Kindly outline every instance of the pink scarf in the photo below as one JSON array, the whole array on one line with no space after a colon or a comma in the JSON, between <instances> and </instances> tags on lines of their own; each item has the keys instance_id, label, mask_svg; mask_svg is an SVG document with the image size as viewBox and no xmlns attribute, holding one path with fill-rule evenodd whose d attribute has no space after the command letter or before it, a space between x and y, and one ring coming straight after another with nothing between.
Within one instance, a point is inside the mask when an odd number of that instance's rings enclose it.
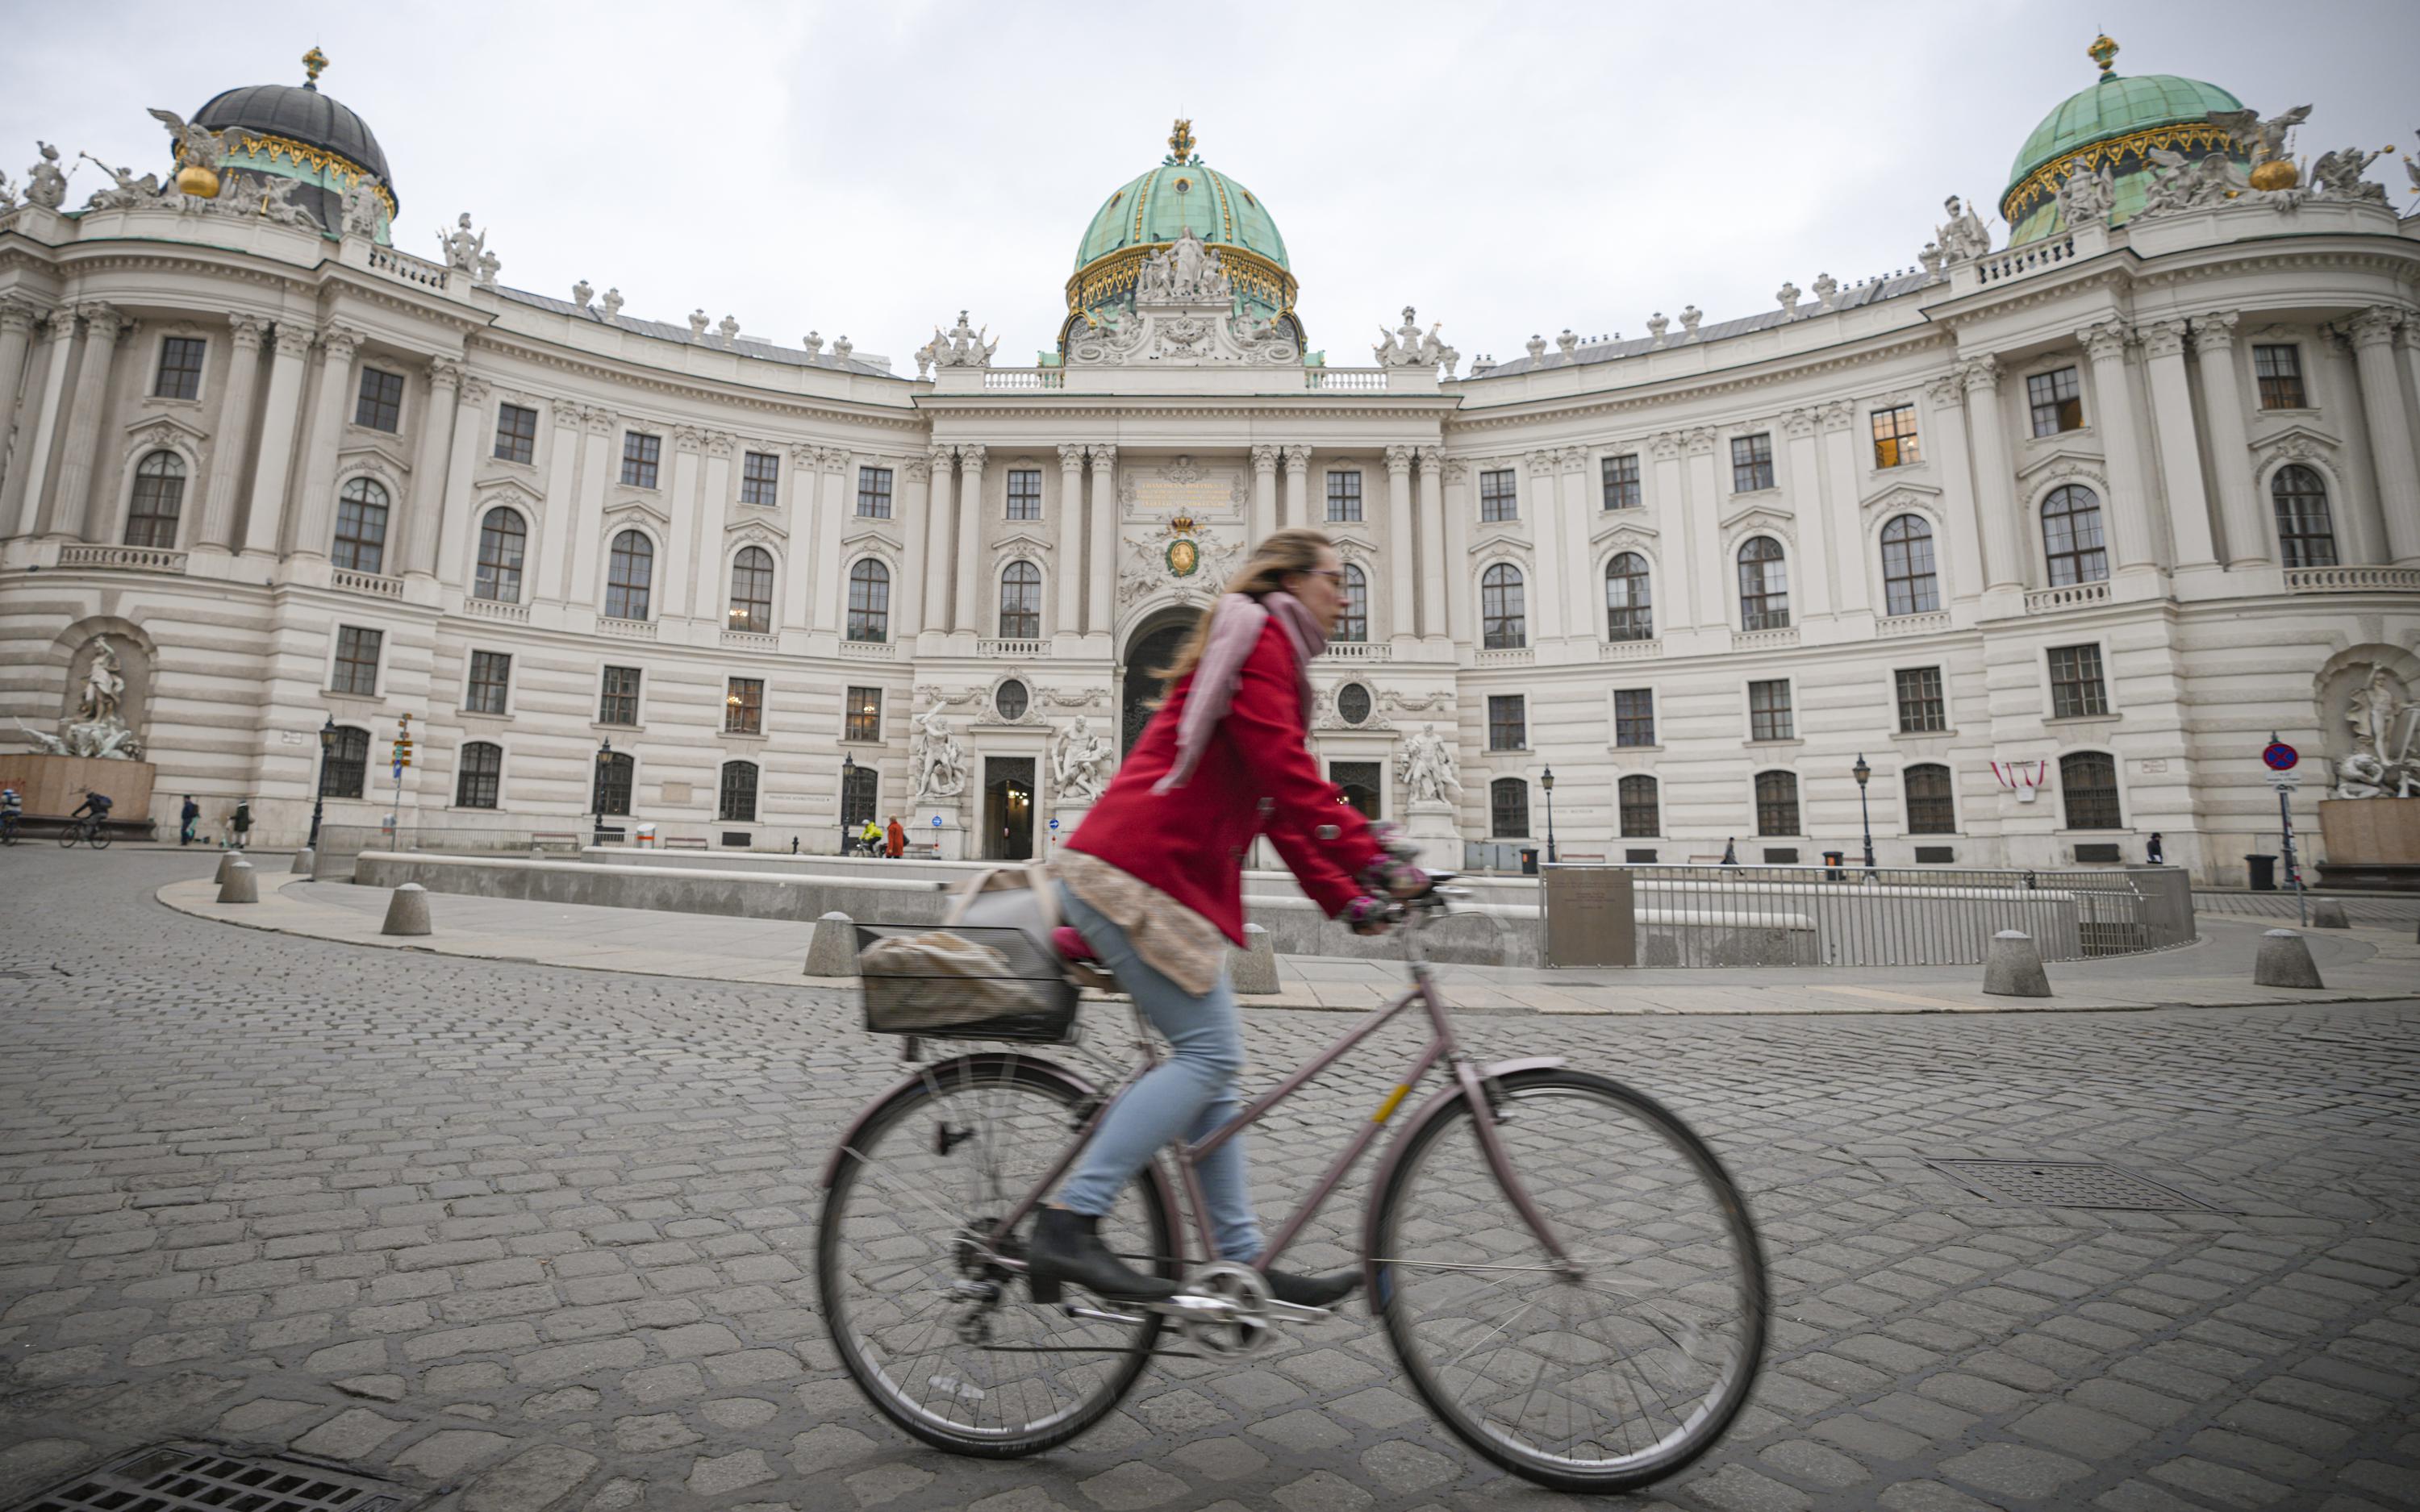
<instances>
[{"instance_id":1,"label":"pink scarf","mask_svg":"<svg viewBox=\"0 0 2420 1512\"><path fill-rule=\"evenodd\" d=\"M1258 602L1244 594L1223 594L1215 605L1209 634L1192 678L1179 723L1175 764L1152 790L1158 795L1185 785L1193 775L1218 724L1226 716L1239 684L1244 664L1257 645L1266 623L1274 616L1295 650L1298 691L1306 710L1312 698L1307 662L1325 649L1327 638L1314 617L1295 597L1281 591L1270 591Z\"/></svg>"}]
</instances>

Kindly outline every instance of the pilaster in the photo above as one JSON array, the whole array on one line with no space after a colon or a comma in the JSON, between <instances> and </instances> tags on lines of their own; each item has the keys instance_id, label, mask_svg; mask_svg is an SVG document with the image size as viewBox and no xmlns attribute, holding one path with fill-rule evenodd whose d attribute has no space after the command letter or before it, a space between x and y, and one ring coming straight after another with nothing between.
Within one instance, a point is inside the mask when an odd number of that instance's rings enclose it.
<instances>
[{"instance_id":1,"label":"pilaster","mask_svg":"<svg viewBox=\"0 0 2420 1512\"><path fill-rule=\"evenodd\" d=\"M354 357L364 338L359 332L333 326L321 334L322 363L307 440L308 454L304 471L299 521L291 549L297 556L325 558L331 554L336 471L345 418L344 404L350 387Z\"/></svg>"},{"instance_id":2,"label":"pilaster","mask_svg":"<svg viewBox=\"0 0 2420 1512\"><path fill-rule=\"evenodd\" d=\"M2382 306L2366 309L2349 322L2349 333L2353 347L2364 413L2379 485L2379 513L2382 514L2387 558L2397 565L2420 564L2420 459L2416 459L2397 363L2392 349L2397 329L2412 317L2406 311Z\"/></svg>"},{"instance_id":3,"label":"pilaster","mask_svg":"<svg viewBox=\"0 0 2420 1512\"><path fill-rule=\"evenodd\" d=\"M102 304L85 307L85 331L54 501L51 507L49 532L74 539L99 541L105 527L101 517L106 506L93 498L92 487L99 431L105 403L107 381L118 336L128 323L116 310Z\"/></svg>"},{"instance_id":4,"label":"pilaster","mask_svg":"<svg viewBox=\"0 0 2420 1512\"><path fill-rule=\"evenodd\" d=\"M585 407L580 411L583 433L577 502L571 520L571 549L567 555L568 572L564 587L565 602L596 612L602 611L603 579L598 566L606 548L601 539L605 499L614 465L613 440L621 424L617 412L599 407Z\"/></svg>"},{"instance_id":5,"label":"pilaster","mask_svg":"<svg viewBox=\"0 0 2420 1512\"><path fill-rule=\"evenodd\" d=\"M1449 557L1440 488L1441 455L1438 446L1422 446L1418 449L1419 472L1416 509L1421 574L1419 628L1423 639L1435 643L1428 648L1433 655L1450 651L1446 579L1450 565L1460 559ZM1271 468L1261 475L1274 498L1274 456Z\"/></svg>"},{"instance_id":6,"label":"pilaster","mask_svg":"<svg viewBox=\"0 0 2420 1512\"><path fill-rule=\"evenodd\" d=\"M484 435L492 439L492 429L484 426L492 392L489 381L464 370L459 376L450 418L431 409L430 421L448 420L452 435L445 453L441 524L433 525L427 558L442 586L466 594L475 590L479 521L474 518L473 472ZM542 503L529 509L520 601L525 604L545 592L544 551L562 549L563 500L570 490L568 433L558 430L554 444L556 471L563 480L562 494L551 493L552 519Z\"/></svg>"},{"instance_id":7,"label":"pilaster","mask_svg":"<svg viewBox=\"0 0 2420 1512\"><path fill-rule=\"evenodd\" d=\"M1387 556L1389 601L1388 622L1389 639L1407 649L1415 632L1415 574L1411 472L1415 458L1413 446L1398 444L1386 447L1384 456L1388 477L1388 501Z\"/></svg>"},{"instance_id":8,"label":"pilaster","mask_svg":"<svg viewBox=\"0 0 2420 1512\"><path fill-rule=\"evenodd\" d=\"M203 486L201 526L195 540L199 548L210 551L231 551L236 544L235 532L238 495L251 431L259 364L259 355L265 333L264 323L251 315L238 314L229 316L230 358L218 408L210 466Z\"/></svg>"},{"instance_id":9,"label":"pilaster","mask_svg":"<svg viewBox=\"0 0 2420 1512\"><path fill-rule=\"evenodd\" d=\"M1253 474L1251 512L1248 526L1248 549L1277 530L1278 502L1277 475L1282 455L1280 446L1264 443L1252 446L1249 453Z\"/></svg>"},{"instance_id":10,"label":"pilaster","mask_svg":"<svg viewBox=\"0 0 2420 1512\"><path fill-rule=\"evenodd\" d=\"M846 506L845 493L852 454L840 448L821 448L816 456L819 483L815 524L814 579L812 587L814 629L818 633L837 637L842 629L841 608L846 593L845 573L841 558L841 541Z\"/></svg>"},{"instance_id":11,"label":"pilaster","mask_svg":"<svg viewBox=\"0 0 2420 1512\"><path fill-rule=\"evenodd\" d=\"M1308 445L1296 444L1283 447L1283 456L1286 475L1283 510L1277 528L1303 527L1311 523L1309 501L1309 474L1313 449Z\"/></svg>"},{"instance_id":12,"label":"pilaster","mask_svg":"<svg viewBox=\"0 0 2420 1512\"><path fill-rule=\"evenodd\" d=\"M1963 409L1964 385L1954 371L1932 379L1924 390L1926 408L1921 424L1941 478L1948 539L1944 556L1949 580L1948 601L1978 597L1987 587L1980 522ZM1843 563L1841 612L1848 612L1853 584L1860 608L1869 602L1866 592L1871 562L1862 560L1854 570Z\"/></svg>"},{"instance_id":13,"label":"pilaster","mask_svg":"<svg viewBox=\"0 0 2420 1512\"><path fill-rule=\"evenodd\" d=\"M309 327L281 320L276 327L269 386L264 402L261 438L244 524L242 555L273 558L278 557L299 428L302 382L313 333Z\"/></svg>"},{"instance_id":14,"label":"pilaster","mask_svg":"<svg viewBox=\"0 0 2420 1512\"><path fill-rule=\"evenodd\" d=\"M1660 542L1652 588L1655 604L1655 622L1659 634L1694 626L1699 621L1696 605L1697 575L1690 564L1691 527L1682 461L1683 439L1675 432L1655 433L1647 447L1652 485L1648 501L1660 527Z\"/></svg>"},{"instance_id":15,"label":"pilaster","mask_svg":"<svg viewBox=\"0 0 2420 1512\"><path fill-rule=\"evenodd\" d=\"M2205 412L2208 419L2224 546L2217 555L2231 569L2266 565L2273 555L2255 494L2242 392L2238 373L2235 331L2240 316L2233 311L2217 311L2192 317L2190 330L2201 375Z\"/></svg>"},{"instance_id":16,"label":"pilaster","mask_svg":"<svg viewBox=\"0 0 2420 1512\"><path fill-rule=\"evenodd\" d=\"M1978 507L1984 526L1986 591L2021 594L2026 579L2025 558L2020 544L2019 513L2014 495L2014 478L2002 409L1998 395L1999 367L1995 358L1988 354L1961 362L1957 374L1966 394L1967 438L1973 448Z\"/></svg>"},{"instance_id":17,"label":"pilaster","mask_svg":"<svg viewBox=\"0 0 2420 1512\"><path fill-rule=\"evenodd\" d=\"M428 393L420 419L420 435L408 498L396 512L396 529L390 530L390 556L405 575L434 577L442 526L445 478L463 373L460 362L439 356L427 363Z\"/></svg>"},{"instance_id":18,"label":"pilaster","mask_svg":"<svg viewBox=\"0 0 2420 1512\"><path fill-rule=\"evenodd\" d=\"M670 428L671 455L660 478L669 521L664 530L656 618L674 622L695 616L711 621L719 632L723 624L720 542L706 543L695 539L702 501L704 430L696 425L677 424Z\"/></svg>"},{"instance_id":19,"label":"pilaster","mask_svg":"<svg viewBox=\"0 0 2420 1512\"><path fill-rule=\"evenodd\" d=\"M1862 557L1862 516L1854 463L1854 438L1849 438L1853 458L1848 495L1838 496L1837 476L1828 487L1820 460L1824 448L1817 440L1817 430L1850 432L1855 413L1850 405L1835 401L1813 409L1796 409L1783 415L1779 423L1788 467L1790 501L1799 557L1792 578L1793 625L1832 616L1848 586L1847 580ZM1833 493L1828 510L1823 506L1825 493Z\"/></svg>"},{"instance_id":20,"label":"pilaster","mask_svg":"<svg viewBox=\"0 0 2420 1512\"><path fill-rule=\"evenodd\" d=\"M1111 652L1108 640L1114 629L1113 608L1117 573L1119 505L1115 475L1117 446L1095 442L1088 448L1092 471L1090 511L1091 548L1086 565L1089 590L1085 632L1104 639L1103 655Z\"/></svg>"},{"instance_id":21,"label":"pilaster","mask_svg":"<svg viewBox=\"0 0 2420 1512\"><path fill-rule=\"evenodd\" d=\"M1542 564L1543 574L1564 602L1563 624L1573 640L1595 640L1596 602L1603 591L1595 587L1595 557L1591 542L1591 514L1585 471L1589 455L1583 447L1565 447L1557 452L1558 497L1551 502L1559 517L1562 548L1557 564Z\"/></svg>"},{"instance_id":22,"label":"pilaster","mask_svg":"<svg viewBox=\"0 0 2420 1512\"><path fill-rule=\"evenodd\" d=\"M958 534L955 544L956 567L951 628L954 638L967 638L965 651L972 651L971 639L980 635L979 610L982 576L981 547L984 521L982 489L987 448L982 444L962 444L958 449L960 467L959 505L957 515Z\"/></svg>"},{"instance_id":23,"label":"pilaster","mask_svg":"<svg viewBox=\"0 0 2420 1512\"><path fill-rule=\"evenodd\" d=\"M920 640L920 654L936 656L941 649L941 639L950 627L952 609L950 583L957 533L954 448L941 444L928 451L931 476L928 544L920 563L912 562L906 565L907 572L922 572L923 580L923 612L918 624L920 636L930 638L929 642Z\"/></svg>"},{"instance_id":24,"label":"pilaster","mask_svg":"<svg viewBox=\"0 0 2420 1512\"><path fill-rule=\"evenodd\" d=\"M1061 443L1057 448L1061 470L1056 503L1057 560L1050 568L1055 588L1055 611L1050 628L1054 639L1068 638L1071 645L1080 629L1082 607L1082 546L1084 447L1078 443Z\"/></svg>"},{"instance_id":25,"label":"pilaster","mask_svg":"<svg viewBox=\"0 0 2420 1512\"><path fill-rule=\"evenodd\" d=\"M2122 322L2108 320L2094 324L2079 333L2094 372L2098 421L2103 440L2111 498L2104 501L2104 517L2109 521L2115 579L2157 579L2159 565L2145 476L2143 451L2135 421L2126 347L2133 333ZM2129 589L2113 581L2119 597L2158 597L2156 582Z\"/></svg>"},{"instance_id":26,"label":"pilaster","mask_svg":"<svg viewBox=\"0 0 2420 1512\"><path fill-rule=\"evenodd\" d=\"M1470 556L1470 525L1469 464L1465 458L1445 458L1440 465L1444 553L1446 630L1453 645L1459 647L1474 645L1473 587Z\"/></svg>"},{"instance_id":27,"label":"pilaster","mask_svg":"<svg viewBox=\"0 0 2420 1512\"><path fill-rule=\"evenodd\" d=\"M2218 569L2196 426L2183 353L2189 327L2183 319L2165 319L2144 327L2142 340L2176 570L2181 573Z\"/></svg>"},{"instance_id":28,"label":"pilaster","mask_svg":"<svg viewBox=\"0 0 2420 1512\"><path fill-rule=\"evenodd\" d=\"M923 626L924 607L931 601L925 590L925 564L933 552L934 475L938 466L947 477L947 454L938 449L906 460L901 470L905 485L898 501L906 547L893 594L893 640L913 648ZM845 582L836 591L845 594Z\"/></svg>"},{"instance_id":29,"label":"pilaster","mask_svg":"<svg viewBox=\"0 0 2420 1512\"><path fill-rule=\"evenodd\" d=\"M38 307L23 300L11 296L0 299L0 486L5 486L12 462L11 446L19 406L20 380L34 328L40 317Z\"/></svg>"},{"instance_id":30,"label":"pilaster","mask_svg":"<svg viewBox=\"0 0 2420 1512\"><path fill-rule=\"evenodd\" d=\"M1524 577L1529 645L1560 639L1565 635L1564 594L1556 570L1562 559L1556 500L1556 453L1543 448L1522 457L1523 475L1518 486L1518 497L1527 515L1533 548L1532 561Z\"/></svg>"}]
</instances>

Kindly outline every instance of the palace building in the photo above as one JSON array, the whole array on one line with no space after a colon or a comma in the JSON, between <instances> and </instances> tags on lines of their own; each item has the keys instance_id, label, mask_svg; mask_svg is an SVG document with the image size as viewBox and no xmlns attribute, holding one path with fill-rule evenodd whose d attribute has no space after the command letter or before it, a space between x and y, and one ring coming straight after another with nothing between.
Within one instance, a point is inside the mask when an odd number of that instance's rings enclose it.
<instances>
[{"instance_id":1,"label":"palace building","mask_svg":"<svg viewBox=\"0 0 2420 1512\"><path fill-rule=\"evenodd\" d=\"M2382 685L2420 689L2420 221L2400 219L2355 150L2298 163L2288 132L2211 84L2117 71L2112 45L2017 148L1998 208L2009 245L1955 200L1940 227L1910 224L1908 271L1780 292L1763 311L1649 319L1643 339L1532 338L1516 360L1465 362L1408 310L1296 285L1278 215L1178 124L1157 163L1106 193L1074 248L1055 348L1011 366L964 316L909 358L760 339L725 318L643 319L582 285L566 298L510 287L481 227L412 210L367 123L309 82L230 89L179 122L166 183L127 176L76 209L48 159L0 208L0 742L23 753L73 719L105 641L163 827L190 791L211 820L248 797L259 843L300 843L319 794L331 824L518 835L640 827L716 846L836 851L846 828L896 814L946 855L1026 856L1074 825L1157 688L1151 673L1260 533L1309 523L1340 542L1354 603L1343 634L1315 667L1314 751L1354 802L1489 864L1552 833L1561 858L1814 862L1871 834L1883 863L2050 866L2142 860L2149 835L2204 880L2235 880L2279 826L2258 753L2273 730L2320 773L2294 801L2304 824ZM1346 350L1377 315L1402 329L1369 359ZM391 746L407 717L413 760L396 779ZM443 220L442 258L406 253Z\"/></svg>"}]
</instances>

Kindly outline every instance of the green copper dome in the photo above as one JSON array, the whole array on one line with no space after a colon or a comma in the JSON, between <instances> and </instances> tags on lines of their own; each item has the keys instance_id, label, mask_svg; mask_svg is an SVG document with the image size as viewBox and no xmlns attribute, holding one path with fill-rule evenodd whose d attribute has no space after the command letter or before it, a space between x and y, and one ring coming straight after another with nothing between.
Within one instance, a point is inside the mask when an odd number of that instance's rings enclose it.
<instances>
[{"instance_id":1,"label":"green copper dome","mask_svg":"<svg viewBox=\"0 0 2420 1512\"><path fill-rule=\"evenodd\" d=\"M1112 193L1094 215L1080 242L1074 265L1078 270L1126 247L1159 245L1173 241L1187 225L1203 242L1221 247L1240 247L1284 270L1288 267L1283 239L1268 211L1246 187L1201 162L1187 122L1180 122L1170 139L1172 151L1163 163L1133 179Z\"/></svg>"},{"instance_id":2,"label":"green copper dome","mask_svg":"<svg viewBox=\"0 0 2420 1512\"><path fill-rule=\"evenodd\" d=\"M2064 228L2055 200L2058 182L2076 162L2094 172L2110 169L2118 195L2112 221L2122 224L2143 206L2151 148L2178 151L2191 159L2231 149L2225 131L2210 123L2210 114L2243 109L2236 96L2211 84L2173 75L2121 76L2111 70L2118 45L2104 35L2087 51L2103 71L2093 85L2069 97L2044 117L2018 150L1999 206L2015 245L2045 237Z\"/></svg>"}]
</instances>

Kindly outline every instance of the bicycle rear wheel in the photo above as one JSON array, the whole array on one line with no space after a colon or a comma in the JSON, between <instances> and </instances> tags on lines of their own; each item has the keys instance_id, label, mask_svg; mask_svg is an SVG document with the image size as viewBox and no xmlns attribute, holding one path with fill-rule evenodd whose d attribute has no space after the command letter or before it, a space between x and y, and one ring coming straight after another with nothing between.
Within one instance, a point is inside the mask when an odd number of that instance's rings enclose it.
<instances>
[{"instance_id":1,"label":"bicycle rear wheel","mask_svg":"<svg viewBox=\"0 0 2420 1512\"><path fill-rule=\"evenodd\" d=\"M98 821L96 822L86 837L88 843L96 850L108 848L113 840Z\"/></svg>"},{"instance_id":2,"label":"bicycle rear wheel","mask_svg":"<svg viewBox=\"0 0 2420 1512\"><path fill-rule=\"evenodd\" d=\"M1767 1289L1761 1251L1742 1196L1714 1153L1678 1119L1644 1096L1604 1077L1565 1070L1538 1070L1502 1078L1505 1120L1496 1125L1512 1168L1576 1268L1560 1273L1485 1159L1468 1099L1456 1100L1413 1130L1377 1198L1374 1304L1417 1389L1450 1429L1487 1458L1534 1482L1565 1490L1609 1493L1643 1486L1678 1471L1713 1446L1745 1400L1762 1355Z\"/></svg>"},{"instance_id":3,"label":"bicycle rear wheel","mask_svg":"<svg viewBox=\"0 0 2420 1512\"><path fill-rule=\"evenodd\" d=\"M59 843L62 848L72 848L82 834L80 825L72 823L59 835Z\"/></svg>"},{"instance_id":4,"label":"bicycle rear wheel","mask_svg":"<svg viewBox=\"0 0 2420 1512\"><path fill-rule=\"evenodd\" d=\"M1029 1301L1022 1273L999 1262L1022 1259L1034 1215L996 1246L989 1239L1000 1218L1045 1177L1091 1112L1072 1076L1023 1056L982 1055L942 1063L892 1095L867 1120L844 1151L820 1215L817 1254L818 1285L827 1326L847 1370L875 1405L906 1430L942 1450L994 1458L1029 1455L1069 1441L1111 1411L1146 1366L1162 1327L1157 1314L1130 1324L1076 1319ZM1134 1265L1174 1279L1177 1221L1165 1187L1142 1179L1127 1187L1098 1227L1106 1243Z\"/></svg>"}]
</instances>

